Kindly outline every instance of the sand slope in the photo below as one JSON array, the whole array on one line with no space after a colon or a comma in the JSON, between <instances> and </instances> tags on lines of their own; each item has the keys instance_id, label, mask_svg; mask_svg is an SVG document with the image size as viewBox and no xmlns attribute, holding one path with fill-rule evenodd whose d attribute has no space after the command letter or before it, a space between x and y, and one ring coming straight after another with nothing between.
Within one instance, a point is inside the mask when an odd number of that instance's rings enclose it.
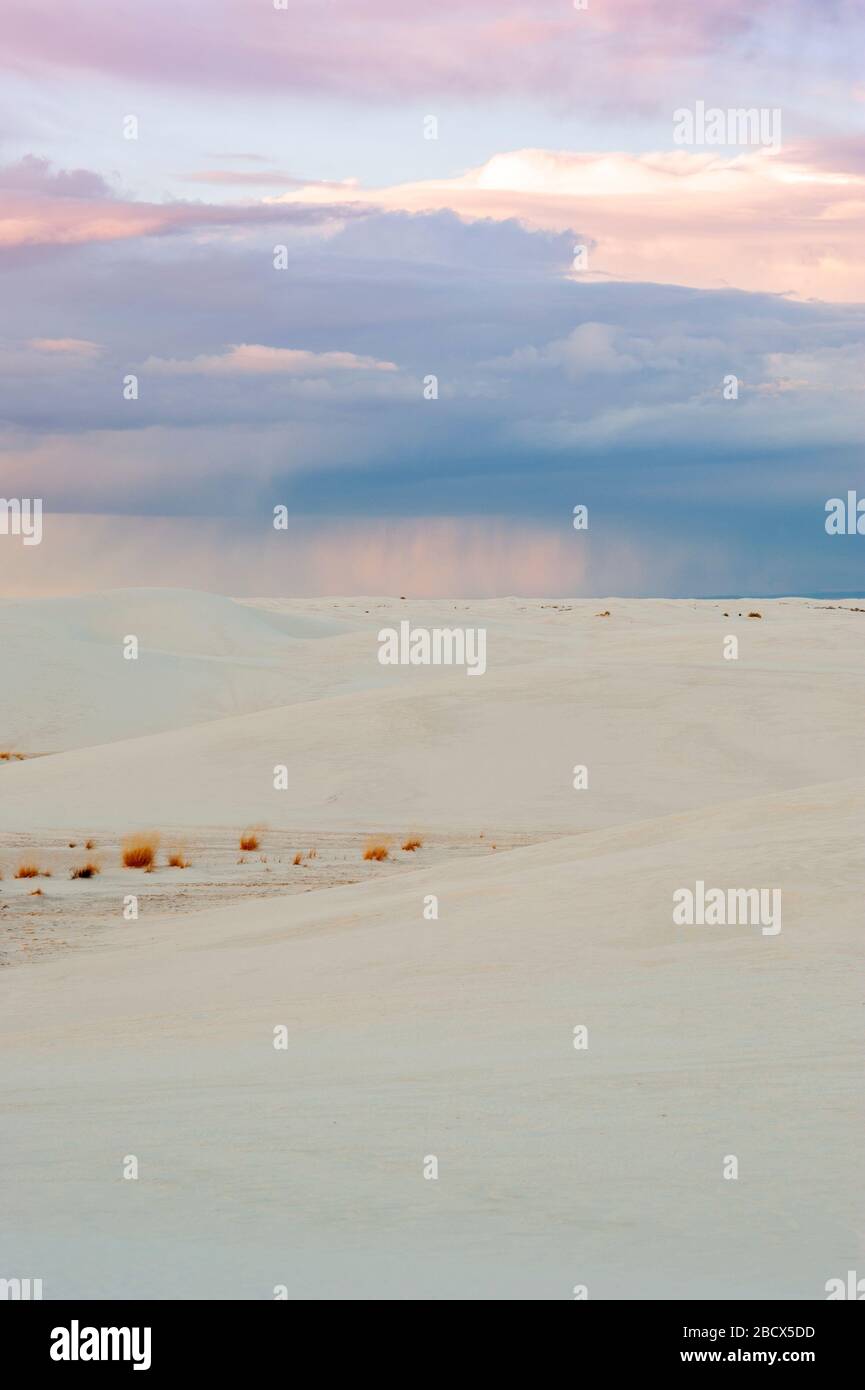
<instances>
[{"instance_id":1,"label":"sand slope","mask_svg":"<svg viewBox=\"0 0 865 1390\"><path fill-rule=\"evenodd\" d=\"M118 929L116 949L5 974L3 1112L13 1116L1 1196L6 1262L46 1279L46 1296L271 1297L275 1283L299 1297L570 1297L573 1284L586 1283L591 1297L822 1297L825 1280L856 1265L857 962L861 925L862 783L846 783L608 830L376 883ZM698 878L725 884L779 884L784 894L784 930L770 939L750 927L676 928L671 919L671 891ZM122 1181L120 1164L129 1153L140 1159L139 1181ZM722 1180L722 1161L733 1153L741 1165L737 1183ZM439 921L422 919L422 898L439 895ZM589 1027L588 1051L571 1047L576 1023ZM272 1030L287 1025L288 1051L273 1050ZM439 1181L423 1180L422 1160L435 1154Z\"/></svg>"},{"instance_id":2,"label":"sand slope","mask_svg":"<svg viewBox=\"0 0 865 1390\"><path fill-rule=\"evenodd\" d=\"M250 608L220 596L187 591L142 589L117 591L72 598L0 601L0 650L4 674L0 691L0 747L40 753L100 743L280 703L308 693L312 681L304 675L305 649L310 639L331 637L345 629L337 621L301 615L291 617ZM138 637L140 657L135 662L123 659L123 643L128 634Z\"/></svg>"},{"instance_id":3,"label":"sand slope","mask_svg":"<svg viewBox=\"0 0 865 1390\"><path fill-rule=\"evenodd\" d=\"M137 825L188 826L207 844L202 828L264 823L359 837L364 828L431 830L460 848L346 885L160 917L154 893L136 923L108 922L103 946L0 972L1 1104L6 1119L0 1205L5 1274L43 1278L46 1296L271 1297L276 1284L300 1298L565 1298L585 1283L592 1297L823 1298L825 1282L857 1267L861 935L863 876L865 614L799 600L746 604L636 601L425 603L372 599L227 604L154 598L165 644L168 606L181 609L161 669L107 673L101 604L64 611L70 642L82 644L67 735L88 745L0 768L0 828L9 838L105 829L107 839ZM378 665L376 633L402 618L488 627L488 674ZM700 879L712 886L782 890L783 930L770 938L753 926L675 927L671 895ZM14 704L38 731L65 730L63 675L31 648L36 680L21 677ZM511 827L524 846L469 857L495 827ZM127 678L129 703L97 745L92 739ZM148 707L163 728L144 735L131 717ZM0 885L5 914L21 907L8 877ZM589 790L572 789L574 764L589 766ZM728 633L740 637L739 661L721 658ZM272 789L275 763L289 768L288 790ZM125 1155L138 1157L139 1180L122 1180ZM573 1049L574 1026L589 1028L589 1050ZM728 1155L740 1162L737 1182L721 1177ZM439 898L438 921L422 916L428 894ZM276 1026L286 1025L288 1050L273 1049ZM436 1182L422 1177L428 1155L440 1163ZM209 696L190 698L197 670Z\"/></svg>"},{"instance_id":4,"label":"sand slope","mask_svg":"<svg viewBox=\"0 0 865 1390\"><path fill-rule=\"evenodd\" d=\"M761 605L762 621L723 617L730 604L611 601L612 617L597 619L598 601L554 608L528 602L410 605L415 621L488 626L488 673L479 679L441 668L380 667L376 634L381 626L398 622L407 605L382 600L332 601L276 615L251 609L252 621L341 622L346 631L319 641L293 641L292 659L297 691L293 703L219 720L193 723L188 705L179 698L171 731L0 767L0 829L122 830L151 825L239 825L256 822L288 827L489 829L582 830L865 773L865 726L860 716L865 664L865 614L789 601ZM722 660L723 638L731 631L741 638L739 661ZM589 766L589 792L574 792L572 768L579 763ZM118 663L137 668L121 674L136 689L147 663ZM275 765L288 768L288 790L273 790ZM231 687L245 675L235 662L230 668ZM259 683L259 667L245 674Z\"/></svg>"}]
</instances>

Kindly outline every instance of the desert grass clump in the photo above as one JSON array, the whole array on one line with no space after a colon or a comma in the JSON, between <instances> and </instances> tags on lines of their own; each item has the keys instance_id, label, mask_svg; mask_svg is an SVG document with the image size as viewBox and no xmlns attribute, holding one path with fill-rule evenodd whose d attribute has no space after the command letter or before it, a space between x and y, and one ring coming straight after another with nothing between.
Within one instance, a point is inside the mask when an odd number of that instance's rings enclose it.
<instances>
[{"instance_id":1,"label":"desert grass clump","mask_svg":"<svg viewBox=\"0 0 865 1390\"><path fill-rule=\"evenodd\" d=\"M364 861L375 861L380 862L389 859L389 848L387 844L370 842L365 848L363 854Z\"/></svg>"},{"instance_id":2,"label":"desert grass clump","mask_svg":"<svg viewBox=\"0 0 865 1390\"><path fill-rule=\"evenodd\" d=\"M401 846L402 850L408 852L413 852L422 846L423 842L421 838L417 836L410 836Z\"/></svg>"},{"instance_id":3,"label":"desert grass clump","mask_svg":"<svg viewBox=\"0 0 865 1390\"><path fill-rule=\"evenodd\" d=\"M25 754L13 751L5 750L0 752L0 761L24 760Z\"/></svg>"},{"instance_id":4,"label":"desert grass clump","mask_svg":"<svg viewBox=\"0 0 865 1390\"><path fill-rule=\"evenodd\" d=\"M44 873L37 865L30 863L21 863L15 874L15 879L22 879L33 878L41 876L51 876Z\"/></svg>"},{"instance_id":5,"label":"desert grass clump","mask_svg":"<svg viewBox=\"0 0 865 1390\"><path fill-rule=\"evenodd\" d=\"M308 850L306 855L307 859L311 860L317 858L317 848L313 848Z\"/></svg>"},{"instance_id":6,"label":"desert grass clump","mask_svg":"<svg viewBox=\"0 0 865 1390\"><path fill-rule=\"evenodd\" d=\"M762 614L756 611L748 612L748 619L762 619Z\"/></svg>"},{"instance_id":7,"label":"desert grass clump","mask_svg":"<svg viewBox=\"0 0 865 1390\"><path fill-rule=\"evenodd\" d=\"M185 869L191 866L191 861L188 860L182 851L171 851L168 857L168 867Z\"/></svg>"},{"instance_id":8,"label":"desert grass clump","mask_svg":"<svg viewBox=\"0 0 865 1390\"><path fill-rule=\"evenodd\" d=\"M301 852L297 852L294 856L293 861L293 865L298 866L302 864L303 860L303 856Z\"/></svg>"},{"instance_id":9,"label":"desert grass clump","mask_svg":"<svg viewBox=\"0 0 865 1390\"><path fill-rule=\"evenodd\" d=\"M260 839L257 833L252 829L247 829L241 833L239 845L242 851L252 852L258 849L260 845Z\"/></svg>"},{"instance_id":10,"label":"desert grass clump","mask_svg":"<svg viewBox=\"0 0 865 1390\"><path fill-rule=\"evenodd\" d=\"M101 872L99 865L89 861L84 864L73 869L70 875L70 879L89 879L97 875Z\"/></svg>"},{"instance_id":11,"label":"desert grass clump","mask_svg":"<svg viewBox=\"0 0 865 1390\"><path fill-rule=\"evenodd\" d=\"M122 863L124 868L138 868L152 871L159 845L159 836L154 832L144 832L127 836L122 843Z\"/></svg>"},{"instance_id":12,"label":"desert grass clump","mask_svg":"<svg viewBox=\"0 0 865 1390\"><path fill-rule=\"evenodd\" d=\"M95 843L92 838L88 838L85 843L84 848L89 851L95 849Z\"/></svg>"}]
</instances>

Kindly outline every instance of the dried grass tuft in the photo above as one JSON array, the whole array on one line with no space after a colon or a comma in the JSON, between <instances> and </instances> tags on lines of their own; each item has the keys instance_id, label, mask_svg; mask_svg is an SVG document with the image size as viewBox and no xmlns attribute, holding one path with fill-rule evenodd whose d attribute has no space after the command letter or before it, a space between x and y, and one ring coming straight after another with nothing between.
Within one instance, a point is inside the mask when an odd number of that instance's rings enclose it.
<instances>
[{"instance_id":1,"label":"dried grass tuft","mask_svg":"<svg viewBox=\"0 0 865 1390\"><path fill-rule=\"evenodd\" d=\"M74 868L70 875L70 879L88 879L100 874L100 866L92 862L88 861L84 865Z\"/></svg>"},{"instance_id":2,"label":"dried grass tuft","mask_svg":"<svg viewBox=\"0 0 865 1390\"><path fill-rule=\"evenodd\" d=\"M15 879L22 879L33 878L43 876L43 872L37 865L30 863L21 863L15 874Z\"/></svg>"},{"instance_id":3,"label":"dried grass tuft","mask_svg":"<svg viewBox=\"0 0 865 1390\"><path fill-rule=\"evenodd\" d=\"M370 842L365 848L363 854L364 861L375 861L380 862L389 859L389 848L387 844Z\"/></svg>"},{"instance_id":4,"label":"dried grass tuft","mask_svg":"<svg viewBox=\"0 0 865 1390\"><path fill-rule=\"evenodd\" d=\"M157 832L142 832L125 837L122 844L122 863L125 868L139 868L152 871L161 838Z\"/></svg>"}]
</instances>

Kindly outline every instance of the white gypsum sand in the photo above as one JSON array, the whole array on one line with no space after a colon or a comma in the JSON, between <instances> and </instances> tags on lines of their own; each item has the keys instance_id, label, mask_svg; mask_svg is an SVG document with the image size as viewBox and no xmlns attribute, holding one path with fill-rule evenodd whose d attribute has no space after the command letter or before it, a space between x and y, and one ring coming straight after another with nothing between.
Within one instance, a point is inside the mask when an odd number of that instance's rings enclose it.
<instances>
[{"instance_id":1,"label":"white gypsum sand","mask_svg":"<svg viewBox=\"0 0 865 1390\"><path fill-rule=\"evenodd\" d=\"M72 949L0 975L5 1130L2 1226L9 1269L44 1278L46 1297L272 1297L275 1284L300 1297L570 1297L579 1283L594 1297L823 1297L824 1281L857 1265L857 974L861 960L864 614L816 602L494 601L323 600L243 605L215 599L222 628L268 613L286 624L281 640L216 660L214 633L177 659L220 670L226 689L196 718L178 675L175 725L136 738L133 718L149 651L127 670L126 729L99 744L99 690L89 686L79 748L49 751L65 698L81 712L85 699L34 665L13 745L45 755L0 766L3 930L25 897L11 876L15 835L33 851L87 833L111 842L141 826L184 828L213 870L183 889L185 870L111 870L118 895L115 925L77 951L68 894L94 883L40 881ZM355 882L275 894L215 905L228 879L213 838L260 822L290 841L317 827L325 874L368 834L417 830L431 842L397 864L367 865ZM475 681L454 670L379 667L375 633L407 616L417 623L486 626L488 672ZM784 898L783 931L673 925L672 893L700 879L709 884L778 887ZM126 881L147 885L138 921L123 922L119 896ZM189 912L146 906L151 886L185 894ZM119 603L117 632L135 632L134 590ZM121 662L119 639L101 634L99 658ZM722 660L724 634L739 635L740 660ZM589 790L573 790L573 766L589 766ZM139 1180L123 1181L124 1156L139 1158ZM288 767L288 790L273 790L273 765ZM739 1180L722 1179L725 1156L739 1158ZM263 668L275 684L258 688L247 672ZM588 1028L589 1048L574 1050L575 1026ZM422 1176L427 1155L440 1163L436 1182ZM438 920L423 917L427 895L438 897ZM164 596L176 624L185 597ZM272 1046L277 1026L287 1027L287 1049ZM226 715L227 691L246 708ZM280 680L291 698L270 703Z\"/></svg>"}]
</instances>

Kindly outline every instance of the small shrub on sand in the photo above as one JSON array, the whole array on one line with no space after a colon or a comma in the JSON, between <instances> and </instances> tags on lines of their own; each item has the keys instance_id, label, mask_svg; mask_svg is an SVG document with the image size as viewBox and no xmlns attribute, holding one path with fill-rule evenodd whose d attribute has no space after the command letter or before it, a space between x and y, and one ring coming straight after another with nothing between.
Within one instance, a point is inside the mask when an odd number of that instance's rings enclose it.
<instances>
[{"instance_id":1,"label":"small shrub on sand","mask_svg":"<svg viewBox=\"0 0 865 1390\"><path fill-rule=\"evenodd\" d=\"M36 889L31 891L30 896L42 896L43 892L41 888Z\"/></svg>"},{"instance_id":2,"label":"small shrub on sand","mask_svg":"<svg viewBox=\"0 0 865 1390\"><path fill-rule=\"evenodd\" d=\"M16 879L22 879L33 878L43 876L43 873L38 866L31 863L24 863L19 866L15 876Z\"/></svg>"},{"instance_id":3,"label":"small shrub on sand","mask_svg":"<svg viewBox=\"0 0 865 1390\"><path fill-rule=\"evenodd\" d=\"M190 862L181 851L172 851L168 857L168 866L171 867L184 869L190 866Z\"/></svg>"},{"instance_id":4,"label":"small shrub on sand","mask_svg":"<svg viewBox=\"0 0 865 1390\"><path fill-rule=\"evenodd\" d=\"M70 875L70 879L88 879L100 874L100 866L94 863L89 861L83 865L73 869Z\"/></svg>"},{"instance_id":5,"label":"small shrub on sand","mask_svg":"<svg viewBox=\"0 0 865 1390\"><path fill-rule=\"evenodd\" d=\"M260 844L260 840L258 834L252 829L243 831L240 837L240 849L244 851L254 851L258 849Z\"/></svg>"},{"instance_id":6,"label":"small shrub on sand","mask_svg":"<svg viewBox=\"0 0 865 1390\"><path fill-rule=\"evenodd\" d=\"M0 761L24 760L25 755L24 754L11 751L0 751Z\"/></svg>"},{"instance_id":7,"label":"small shrub on sand","mask_svg":"<svg viewBox=\"0 0 865 1390\"><path fill-rule=\"evenodd\" d=\"M380 862L389 858L389 848L386 844L378 843L370 843L365 848L363 854L364 861L376 861Z\"/></svg>"},{"instance_id":8,"label":"small shrub on sand","mask_svg":"<svg viewBox=\"0 0 865 1390\"><path fill-rule=\"evenodd\" d=\"M74 848L77 846L77 842L68 842L68 847L70 848Z\"/></svg>"},{"instance_id":9,"label":"small shrub on sand","mask_svg":"<svg viewBox=\"0 0 865 1390\"><path fill-rule=\"evenodd\" d=\"M758 612L754 611L748 613L748 619L758 619L762 618L762 614Z\"/></svg>"},{"instance_id":10,"label":"small shrub on sand","mask_svg":"<svg viewBox=\"0 0 865 1390\"><path fill-rule=\"evenodd\" d=\"M402 851L412 852L423 846L423 842L421 838L416 836L410 836L402 845Z\"/></svg>"},{"instance_id":11,"label":"small shrub on sand","mask_svg":"<svg viewBox=\"0 0 865 1390\"><path fill-rule=\"evenodd\" d=\"M124 867L131 868L152 869L154 864L159 844L159 836L155 833L147 832L127 836L122 842L122 862Z\"/></svg>"},{"instance_id":12,"label":"small shrub on sand","mask_svg":"<svg viewBox=\"0 0 865 1390\"><path fill-rule=\"evenodd\" d=\"M84 845L85 849L90 850L95 849L95 843L92 839L88 838Z\"/></svg>"},{"instance_id":13,"label":"small shrub on sand","mask_svg":"<svg viewBox=\"0 0 865 1390\"><path fill-rule=\"evenodd\" d=\"M605 610L594 615L597 617L602 617L602 618L611 616L610 610Z\"/></svg>"},{"instance_id":14,"label":"small shrub on sand","mask_svg":"<svg viewBox=\"0 0 865 1390\"><path fill-rule=\"evenodd\" d=\"M298 852L294 855L293 861L293 865L297 866L301 865L303 861L303 857L302 853Z\"/></svg>"}]
</instances>

